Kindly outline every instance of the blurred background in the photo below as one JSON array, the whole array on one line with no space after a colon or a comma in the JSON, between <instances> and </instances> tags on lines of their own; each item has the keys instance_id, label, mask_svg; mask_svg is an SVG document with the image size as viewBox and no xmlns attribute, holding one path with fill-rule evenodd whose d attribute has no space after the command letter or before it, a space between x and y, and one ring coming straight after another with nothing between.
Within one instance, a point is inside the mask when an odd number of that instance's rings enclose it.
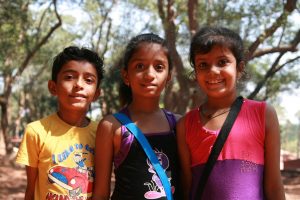
<instances>
[{"instance_id":1,"label":"blurred background","mask_svg":"<svg viewBox=\"0 0 300 200\"><path fill-rule=\"evenodd\" d=\"M251 78L240 87L241 95L247 98L267 101L275 107L279 118L281 129L281 168L286 191L289 199L300 198L300 180L298 180L300 172L300 108L299 104L300 96L300 57L299 47L300 37L300 3L296 0L260 0L254 1L232 0L74 0L18 0L10 1L0 0L0 104L1 108L0 141L1 168L0 173L0 195L8 194L2 199L16 199L13 193L23 193L25 188L24 169L20 166L15 166L14 157L23 134L26 124L56 111L56 103L54 98L49 95L46 82L50 79L53 57L64 48L71 45L83 46L96 50L104 60L106 75L101 84L102 94L98 101L93 103L88 114L92 118L98 120L104 115L111 113L119 109L118 84L120 80L119 71L122 64L122 55L125 47L130 38L140 33L153 32L166 39L170 48L174 64L173 79L161 99L161 106L181 114L201 104L205 99L191 75L192 69L188 61L190 39L200 27L207 25L218 25L227 27L234 30L240 34L244 41L247 59L247 70ZM5 178L17 174L16 179ZM11 186L8 181L13 181Z\"/></svg>"}]
</instances>

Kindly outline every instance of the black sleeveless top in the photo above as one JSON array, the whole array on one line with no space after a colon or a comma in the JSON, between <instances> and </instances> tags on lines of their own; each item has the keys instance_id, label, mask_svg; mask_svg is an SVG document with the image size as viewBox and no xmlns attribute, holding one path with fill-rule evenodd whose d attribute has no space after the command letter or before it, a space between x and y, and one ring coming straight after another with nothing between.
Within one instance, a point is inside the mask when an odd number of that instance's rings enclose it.
<instances>
[{"instance_id":1,"label":"black sleeveless top","mask_svg":"<svg viewBox=\"0 0 300 200\"><path fill-rule=\"evenodd\" d=\"M167 200L163 187L159 178L142 148L139 143L129 131L122 125L122 139L120 151L114 158L115 178L116 179L114 192L111 198L113 200L141 200L148 199ZM179 184L179 168L175 132L175 128L176 120L173 114L164 110L165 114L170 126L170 131L161 133L147 134L146 138L157 156L170 181L174 199L183 199L178 195L181 195ZM126 110L127 109L120 111L128 115L128 111Z\"/></svg>"}]
</instances>

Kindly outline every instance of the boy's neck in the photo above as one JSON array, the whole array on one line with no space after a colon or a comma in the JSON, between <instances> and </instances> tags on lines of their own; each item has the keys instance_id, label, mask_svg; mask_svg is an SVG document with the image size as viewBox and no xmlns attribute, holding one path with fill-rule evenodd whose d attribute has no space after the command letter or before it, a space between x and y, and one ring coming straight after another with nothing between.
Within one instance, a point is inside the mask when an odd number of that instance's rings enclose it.
<instances>
[{"instance_id":1,"label":"boy's neck","mask_svg":"<svg viewBox=\"0 0 300 200\"><path fill-rule=\"evenodd\" d=\"M57 113L61 120L62 120L68 124L72 126L81 127L85 127L89 124L89 120L88 119L85 115L86 114L78 113L74 112L66 114L59 111Z\"/></svg>"}]
</instances>

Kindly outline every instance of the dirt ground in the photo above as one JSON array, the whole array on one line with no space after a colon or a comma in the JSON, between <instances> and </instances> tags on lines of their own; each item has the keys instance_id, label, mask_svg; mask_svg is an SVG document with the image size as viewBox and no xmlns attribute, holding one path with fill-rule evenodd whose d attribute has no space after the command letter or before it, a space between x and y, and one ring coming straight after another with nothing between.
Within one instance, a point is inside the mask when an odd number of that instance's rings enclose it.
<instances>
[{"instance_id":1,"label":"dirt ground","mask_svg":"<svg viewBox=\"0 0 300 200\"><path fill-rule=\"evenodd\" d=\"M0 156L0 200L21 200L24 198L24 194L26 186L26 175L24 167L16 165L14 162L14 158ZM296 173L297 172L283 172L282 175L287 200L300 200L300 172Z\"/></svg>"}]
</instances>

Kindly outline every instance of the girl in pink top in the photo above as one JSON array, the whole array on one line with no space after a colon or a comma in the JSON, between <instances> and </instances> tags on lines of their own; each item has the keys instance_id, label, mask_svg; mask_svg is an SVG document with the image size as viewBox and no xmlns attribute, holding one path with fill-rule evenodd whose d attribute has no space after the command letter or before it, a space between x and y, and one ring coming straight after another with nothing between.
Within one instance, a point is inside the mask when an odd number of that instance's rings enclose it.
<instances>
[{"instance_id":1,"label":"girl in pink top","mask_svg":"<svg viewBox=\"0 0 300 200\"><path fill-rule=\"evenodd\" d=\"M243 60L243 43L239 35L232 31L221 27L206 27L199 30L192 40L190 51L190 60L195 72L195 76L200 87L207 96L206 101L198 108L190 111L177 123L177 139L180 159L181 163L183 184L185 193L185 199L195 199L196 188L212 147L225 120L229 112L231 106L237 97L237 91L236 86L238 81L244 74L245 63ZM279 166L280 144L279 124L276 113L274 108L266 103L252 100L244 99L241 110L232 128L206 184L202 198L206 200L215 199L229 200L236 199L249 199L254 200L267 199L278 200L285 199Z\"/></svg>"}]
</instances>

